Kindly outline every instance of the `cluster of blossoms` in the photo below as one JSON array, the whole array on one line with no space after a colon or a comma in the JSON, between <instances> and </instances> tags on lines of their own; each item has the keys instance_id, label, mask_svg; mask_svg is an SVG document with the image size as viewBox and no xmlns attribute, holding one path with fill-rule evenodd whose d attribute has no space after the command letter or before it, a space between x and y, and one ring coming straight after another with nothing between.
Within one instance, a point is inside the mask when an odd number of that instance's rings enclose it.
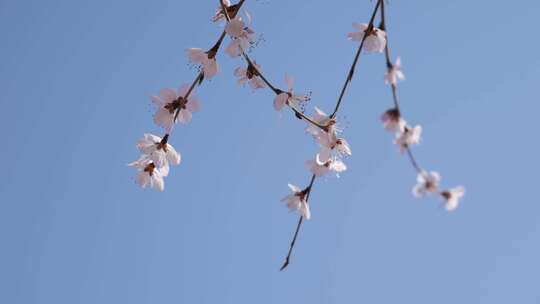
<instances>
[{"instance_id":1,"label":"cluster of blossoms","mask_svg":"<svg viewBox=\"0 0 540 304\"><path fill-rule=\"evenodd\" d=\"M413 194L417 197L423 197L427 195L436 194L440 195L445 201L444 206L446 210L451 211L455 210L459 204L459 200L465 195L465 190L463 186L460 186L446 190L440 191L439 189L439 185L441 178L438 172L433 171L429 172L422 170L417 177L417 183L412 190Z\"/></svg>"},{"instance_id":2,"label":"cluster of blossoms","mask_svg":"<svg viewBox=\"0 0 540 304\"><path fill-rule=\"evenodd\" d=\"M230 56L234 58L239 56L250 48L255 42L255 32L245 23L243 21L241 17L236 17L229 21L225 28L225 32L231 37L231 41L229 45L226 49L226 53Z\"/></svg>"},{"instance_id":3,"label":"cluster of blossoms","mask_svg":"<svg viewBox=\"0 0 540 304\"><path fill-rule=\"evenodd\" d=\"M136 182L143 188L149 186L157 190L162 191L164 190L164 182L163 178L167 176L169 172L169 165L176 165L180 164L181 158L180 154L168 143L168 135L166 135L162 138L152 134L144 134L144 137L138 141L137 146L142 154L139 159L129 164L129 165L138 169L139 171L136 178Z\"/></svg>"},{"instance_id":4,"label":"cluster of blossoms","mask_svg":"<svg viewBox=\"0 0 540 304\"><path fill-rule=\"evenodd\" d=\"M441 178L439 173L434 171L428 172L420 168L414 159L410 148L420 142L422 127L419 125L412 127L402 118L396 98L394 107L385 111L381 116L381 120L385 129L394 133L394 142L398 147L401 153L407 152L413 163L413 165L418 172L417 179L417 183L412 190L414 197L423 197L429 195L437 194L443 197L445 210L454 211L459 206L459 200L463 197L465 190L463 186L459 186L451 189L440 191L439 186ZM387 56L387 71L384 77L385 83L391 86L395 97L395 92L398 80L400 81L405 80L405 76L401 68L401 59L399 56L393 64Z\"/></svg>"},{"instance_id":5,"label":"cluster of blossoms","mask_svg":"<svg viewBox=\"0 0 540 304\"><path fill-rule=\"evenodd\" d=\"M306 132L312 136L318 144L320 149L313 159L308 160L304 163L308 169L313 175L313 177L321 177L326 175L331 172L335 173L339 178L339 173L346 171L347 167L342 160L343 157L353 155L348 142L343 138L338 136L341 130L336 123L336 119L329 116L317 107L315 107L315 113L310 119L306 128ZM295 186L289 184L292 193L281 200L287 203L288 208L292 211L296 211L306 219L310 219L311 213L306 199L306 195L311 189L312 184L306 188L302 190Z\"/></svg>"},{"instance_id":6,"label":"cluster of blossoms","mask_svg":"<svg viewBox=\"0 0 540 304\"><path fill-rule=\"evenodd\" d=\"M172 130L174 123L179 122L185 124L189 123L192 118L192 113L198 111L200 106L198 101L193 95L189 96L190 91L189 86L184 85L177 90L166 88L161 90L158 96L151 96L152 101L156 107L156 112L154 116L154 122L159 126L163 128L166 132L163 138L152 134L144 134L144 137L137 142L137 146L141 153L139 159L127 165L137 168L139 172L136 177L136 181L140 186L144 188L148 186L160 191L164 191L164 177L168 176L170 165L179 165L181 159L180 154L168 143L169 135Z\"/></svg>"},{"instance_id":7,"label":"cluster of blossoms","mask_svg":"<svg viewBox=\"0 0 540 304\"><path fill-rule=\"evenodd\" d=\"M394 143L398 146L400 153L408 152L411 158L410 147L419 143L421 138L422 128L420 125L410 126L402 117L396 101L396 106L385 111L381 116L381 120L385 129L394 133ZM456 209L462 196L464 195L464 187L460 186L449 190L439 191L440 176L436 171L428 172L418 167L417 185L413 189L413 194L417 197L422 197L432 194L438 194L444 199L446 210L451 211ZM404 72L401 69L401 60L398 56L394 65L388 59L388 68L384 78L385 83L390 85L394 91L397 85L398 80L405 80Z\"/></svg>"},{"instance_id":8,"label":"cluster of blossoms","mask_svg":"<svg viewBox=\"0 0 540 304\"><path fill-rule=\"evenodd\" d=\"M394 143L401 153L407 153L418 174L417 184L413 189L413 195L420 197L437 194L445 200L445 208L450 211L456 209L465 191L462 186L446 190L439 190L440 176L437 172L428 172L419 167L411 151L411 147L421 142L422 126L411 126L402 118L396 95L397 82L406 79L401 67L401 58L397 58L395 64L390 61L384 17L384 0L378 0L369 23L353 23L354 31L346 36L351 40L359 43L358 50L333 113L330 116L315 106L313 115L309 116L305 114L305 107L311 95L299 95L293 89L294 81L289 75L285 74L286 91L280 89L271 84L263 75L260 66L248 56L247 52L252 50L256 43L255 31L250 27L251 16L246 13L246 22L237 14L245 0L241 0L236 4L231 4L229 0L220 0L220 5L212 19L214 22L225 21L224 31L214 46L207 51L200 48L190 48L186 50L190 62L198 67L199 74L191 85L184 85L177 90L163 89L151 99L156 108L154 122L166 132L162 137L148 133L138 141L137 146L141 153L140 158L128 165L139 169L135 181L142 187L150 187L160 191L164 190L164 177L168 176L170 165L180 165L181 155L167 142L176 123L186 124L191 121L193 113L199 111L200 105L193 93L195 86L201 84L204 79L212 79L220 70L216 57L223 40L227 35L231 40L225 51L231 58L243 58L247 65L236 68L233 73L239 85L248 85L253 90L268 88L275 93L272 105L277 112L290 108L296 117L307 122L306 133L312 136L320 148L313 158L305 161L305 165L312 175L311 182L304 188L289 184L291 193L282 199L290 211L297 212L300 216L298 226L285 263L282 268L286 267L299 229L303 219L311 219L311 213L308 201L315 179L331 174L337 176L347 170L344 158L353 154L347 141L341 136L342 130L337 122L336 117L343 96L350 82L361 52L372 53L385 53L387 68L384 78L385 83L391 86L394 98L394 107L385 111L381 117L384 128L394 134ZM381 14L381 24L378 28L373 25L378 9Z\"/></svg>"},{"instance_id":9,"label":"cluster of blossoms","mask_svg":"<svg viewBox=\"0 0 540 304\"><path fill-rule=\"evenodd\" d=\"M199 101L191 94L194 86L183 85L177 90L166 88L162 89L157 96L152 96L151 99L156 108L153 120L156 124L164 129L166 133L163 138L152 134L144 134L144 137L138 141L137 146L141 153L139 159L127 165L137 168L139 171L136 177L137 184L144 188L148 186L160 191L164 191L164 177L168 176L170 165L179 165L181 159L180 155L168 142L169 137L175 123L179 122L183 124L187 124L191 121L193 113L198 111L200 107ZM208 78L212 77L217 69L217 65L214 58L213 65ZM196 48L188 50L192 56L198 52ZM207 70L202 63L204 74ZM211 66L212 62L207 64Z\"/></svg>"},{"instance_id":10,"label":"cluster of blossoms","mask_svg":"<svg viewBox=\"0 0 540 304\"><path fill-rule=\"evenodd\" d=\"M203 79L212 79L220 70L216 60L216 56L226 32L234 39L228 49L228 53L232 56L237 56L242 52L242 48L250 45L253 33L238 17L232 25L228 25L226 30L213 47L207 51L197 48L190 48L186 50L190 61L199 67L200 73L191 86L183 85L177 90L166 88L161 90L157 96L152 96L151 99L156 108L153 119L155 124L163 128L165 132L164 138L151 134L144 134L144 137L137 142L137 146L141 153L139 159L127 165L139 169L135 182L144 188L150 187L160 191L164 191L164 179L169 173L170 165L180 165L181 156L168 142L173 126L177 123L186 124L191 121L193 113L199 111L200 103L192 93L196 84L200 84ZM233 5L225 0L225 7L228 14L235 15L243 2ZM218 21L225 16L220 8L214 17L213 21Z\"/></svg>"}]
</instances>

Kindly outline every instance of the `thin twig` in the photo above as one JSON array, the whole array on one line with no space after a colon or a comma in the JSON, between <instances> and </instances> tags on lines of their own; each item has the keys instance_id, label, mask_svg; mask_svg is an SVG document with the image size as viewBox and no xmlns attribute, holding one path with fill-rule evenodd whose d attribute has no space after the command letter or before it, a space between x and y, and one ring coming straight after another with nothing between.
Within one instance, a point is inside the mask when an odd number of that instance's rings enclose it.
<instances>
[{"instance_id":1,"label":"thin twig","mask_svg":"<svg viewBox=\"0 0 540 304\"><path fill-rule=\"evenodd\" d=\"M191 94L193 90L197 84L201 84L204 79L204 73L202 69L193 81L185 95L183 97L184 100L187 100ZM226 35L225 29L220 36L214 45L210 50L217 53ZM237 5L239 5L237 9L233 14L233 19L238 12L245 1L246 0L240 0ZM230 20L227 11L224 7L222 0L219 1L225 16L226 16L227 20ZM181 109L177 108L174 117L173 122L175 122L178 117L179 113ZM169 136L169 133L164 134Z\"/></svg>"},{"instance_id":2,"label":"thin twig","mask_svg":"<svg viewBox=\"0 0 540 304\"><path fill-rule=\"evenodd\" d=\"M250 66L254 69L256 73L255 74L260 77L271 90L277 95L278 95L285 92L284 91L273 86L261 72L254 64L250 57L242 49L242 54L244 58L248 64ZM299 110L295 108L292 104L288 103L287 102L287 106L289 106L296 116L301 118L305 120L311 124L323 130L327 128L327 126L322 125L314 121L309 117Z\"/></svg>"},{"instance_id":3,"label":"thin twig","mask_svg":"<svg viewBox=\"0 0 540 304\"><path fill-rule=\"evenodd\" d=\"M387 71L390 73L394 65L391 60L389 47L388 36L386 25L384 1L381 1L381 10L380 8L381 19L380 28L386 32L386 37L387 41L385 47L385 56ZM420 174L423 170L417 161L410 147L408 145L406 148L407 154L412 166ZM401 115L401 110L400 105L398 99L397 90L397 86L392 83L391 86L392 96L395 109L398 111L399 115Z\"/></svg>"},{"instance_id":4,"label":"thin twig","mask_svg":"<svg viewBox=\"0 0 540 304\"><path fill-rule=\"evenodd\" d=\"M360 45L356 53L352 64L348 74L347 78L341 91L335 107L334 111L330 117L332 120L336 115L339 110L341 103L347 88L351 80L362 50L367 33L366 33L361 40ZM304 217L300 216L289 250L284 262L284 263L280 269L281 270L285 269L289 265L290 259L291 254L296 242L298 236L299 230L303 222L303 218ZM368 31L373 27L374 20L379 7L384 0L378 0L376 5L371 16L368 26ZM308 191L306 198L306 202L308 201L315 178L315 175L313 175L309 186Z\"/></svg>"},{"instance_id":5,"label":"thin twig","mask_svg":"<svg viewBox=\"0 0 540 304\"><path fill-rule=\"evenodd\" d=\"M297 239L299 231L303 222L304 217L300 215L299 219L293 238L291 242L289 250L284 262L280 269L280 271L284 270L289 264L291 255ZM316 176L312 175L310 183L308 187L307 188L306 199L306 203L308 203L309 198Z\"/></svg>"},{"instance_id":6,"label":"thin twig","mask_svg":"<svg viewBox=\"0 0 540 304\"><path fill-rule=\"evenodd\" d=\"M256 71L256 75L260 77L271 90L277 95L281 93L283 91L279 89L278 89L274 86L272 84L261 72L255 65L248 55L246 54L244 50L242 50L242 54L244 58L248 64L250 66Z\"/></svg>"},{"instance_id":7,"label":"thin twig","mask_svg":"<svg viewBox=\"0 0 540 304\"><path fill-rule=\"evenodd\" d=\"M358 49L355 55L354 60L350 68L346 79L341 91L337 102L334 110L330 118L334 118L336 115L341 105L343 97L348 86L351 81L358 61L363 48L364 42L367 37L369 33L366 32L363 36ZM384 0L378 0L372 14L366 30L367 31L370 31L373 27L374 20L379 7Z\"/></svg>"},{"instance_id":8,"label":"thin twig","mask_svg":"<svg viewBox=\"0 0 540 304\"><path fill-rule=\"evenodd\" d=\"M255 74L262 79L265 84L277 95L282 93L285 91L280 90L269 81L256 66L251 59L247 53L241 47L241 53L243 57L246 61L248 65L255 70ZM296 116L301 118L314 125L315 126L320 128L324 130L327 126L321 125L314 121L303 113L290 104L288 103L286 104L292 109ZM226 10L224 5L223 0L219 0L228 23L231 19L228 14Z\"/></svg>"}]
</instances>

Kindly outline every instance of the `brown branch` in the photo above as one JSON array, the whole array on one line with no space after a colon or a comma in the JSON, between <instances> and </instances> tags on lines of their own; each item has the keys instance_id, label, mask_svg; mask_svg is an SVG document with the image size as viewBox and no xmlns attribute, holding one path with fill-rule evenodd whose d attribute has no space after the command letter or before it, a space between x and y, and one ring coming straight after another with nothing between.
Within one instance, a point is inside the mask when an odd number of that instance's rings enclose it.
<instances>
[{"instance_id":1,"label":"brown branch","mask_svg":"<svg viewBox=\"0 0 540 304\"><path fill-rule=\"evenodd\" d=\"M385 54L385 58L386 62L387 72L391 72L394 66L390 56L389 44L388 39L388 34L386 25L385 10L384 1L381 1L381 7L380 11L381 17L380 28L386 32L386 39L387 39L384 52ZM416 159L410 147L408 145L406 148L407 154L411 164L415 170L420 174L423 170ZM395 108L401 117L401 110L400 105L398 99L397 91L397 87L395 84L391 84L391 88L393 101Z\"/></svg>"},{"instance_id":2,"label":"brown branch","mask_svg":"<svg viewBox=\"0 0 540 304\"><path fill-rule=\"evenodd\" d=\"M345 92L348 86L351 81L358 61L366 38L367 38L369 32L373 27L375 17L379 7L384 0L378 0L374 9L367 27L366 32L363 36L358 49L356 53L352 64L349 70L348 74L339 96L334 110L330 118L334 118L337 114L341 105Z\"/></svg>"},{"instance_id":3,"label":"brown branch","mask_svg":"<svg viewBox=\"0 0 540 304\"><path fill-rule=\"evenodd\" d=\"M367 34L363 36L360 45L356 53L352 64L343 87L341 91L335 107L334 111L330 117L332 120L336 115L339 110L341 103L348 85L352 79L359 57L363 48L364 42ZM298 236L299 230L303 222L303 218L304 217L300 216L288 253L285 259L284 263L280 269L280 271L284 269L289 265L290 259L291 254L296 242ZM379 7L384 0L378 0L376 5L371 16L368 26L369 31L373 26L374 20ZM312 175L311 181L308 187L308 191L306 201L307 202L316 176Z\"/></svg>"},{"instance_id":4,"label":"brown branch","mask_svg":"<svg viewBox=\"0 0 540 304\"><path fill-rule=\"evenodd\" d=\"M242 54L244 59L245 59L249 66L250 66L256 71L256 75L260 77L267 86L277 95L283 92L283 91L275 87L261 72L256 66L250 58L245 52L246 51L242 50Z\"/></svg>"},{"instance_id":5,"label":"brown branch","mask_svg":"<svg viewBox=\"0 0 540 304\"><path fill-rule=\"evenodd\" d=\"M204 79L204 73L202 69L193 81L185 95L183 97L184 101L188 99L196 85L200 85ZM225 29L220 36L212 48L210 48L208 52L213 52L214 56L218 52L221 45L226 35ZM233 13L233 19L235 15L236 16L241 7L246 0L241 0L236 4L237 8ZM226 9L224 9L224 3L220 0L220 3L227 19L230 20ZM173 123L176 121L180 112L181 108L177 108L175 113ZM163 136L168 136L171 134L167 133Z\"/></svg>"},{"instance_id":6,"label":"brown branch","mask_svg":"<svg viewBox=\"0 0 540 304\"><path fill-rule=\"evenodd\" d=\"M241 49L241 53L243 57L249 66L254 69L256 76L260 77L267 86L277 95L278 95L284 92L283 90L279 89L270 82L262 73L256 66L251 59L243 49ZM314 121L303 113L290 104L288 102L287 104L295 114L295 116L306 121L315 126L324 130L328 127L320 124ZM223 0L220 0L220 4L224 13L227 22L230 22L231 18L228 14L224 4Z\"/></svg>"},{"instance_id":7,"label":"brown branch","mask_svg":"<svg viewBox=\"0 0 540 304\"><path fill-rule=\"evenodd\" d=\"M283 264L280 269L280 271L284 270L289 264L291 255L297 239L299 231L303 222L303 216L300 216L299 219L293 238L290 245L288 253ZM316 177L313 173L309 186L305 189L307 189L306 198L306 203L308 203L309 197Z\"/></svg>"}]
</instances>

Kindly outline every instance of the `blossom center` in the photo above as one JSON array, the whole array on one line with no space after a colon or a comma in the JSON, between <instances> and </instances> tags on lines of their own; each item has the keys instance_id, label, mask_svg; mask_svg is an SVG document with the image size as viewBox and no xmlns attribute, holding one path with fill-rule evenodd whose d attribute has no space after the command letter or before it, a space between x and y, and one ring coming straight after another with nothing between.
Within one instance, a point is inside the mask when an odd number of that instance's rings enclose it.
<instances>
[{"instance_id":1,"label":"blossom center","mask_svg":"<svg viewBox=\"0 0 540 304\"><path fill-rule=\"evenodd\" d=\"M181 96L178 97L178 98L171 102L165 105L164 108L168 110L170 114L173 114L178 108L182 109L186 109L186 106L187 100L185 99Z\"/></svg>"},{"instance_id":2,"label":"blossom center","mask_svg":"<svg viewBox=\"0 0 540 304\"><path fill-rule=\"evenodd\" d=\"M445 191L441 192L441 195L447 200L449 200L451 197L451 193L448 191Z\"/></svg>"},{"instance_id":3,"label":"blossom center","mask_svg":"<svg viewBox=\"0 0 540 304\"><path fill-rule=\"evenodd\" d=\"M249 64L246 71L246 76L248 79L252 79L254 76L258 76L258 72L255 67L251 64Z\"/></svg>"},{"instance_id":4,"label":"blossom center","mask_svg":"<svg viewBox=\"0 0 540 304\"><path fill-rule=\"evenodd\" d=\"M152 163L154 162L150 163L144 168L144 172L146 172L151 176L152 176L154 171L156 167L154 163Z\"/></svg>"},{"instance_id":5,"label":"blossom center","mask_svg":"<svg viewBox=\"0 0 540 304\"><path fill-rule=\"evenodd\" d=\"M167 152L167 143L169 135L170 134L166 134L160 142L156 143L156 149L158 150L162 149L165 152Z\"/></svg>"}]
</instances>

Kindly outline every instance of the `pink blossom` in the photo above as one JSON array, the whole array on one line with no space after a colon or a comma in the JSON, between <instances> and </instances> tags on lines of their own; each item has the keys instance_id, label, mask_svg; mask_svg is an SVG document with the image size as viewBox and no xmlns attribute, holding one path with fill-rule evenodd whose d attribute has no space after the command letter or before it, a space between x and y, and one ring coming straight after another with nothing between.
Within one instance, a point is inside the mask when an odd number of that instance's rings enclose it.
<instances>
[{"instance_id":1,"label":"pink blossom","mask_svg":"<svg viewBox=\"0 0 540 304\"><path fill-rule=\"evenodd\" d=\"M189 85L184 85L176 91L168 88L161 90L158 96L152 96L152 100L157 108L157 110L154 116L154 122L158 125L162 127L168 132L170 131L174 123L178 121L181 123L186 124L190 122L192 117L192 113L198 111L200 107L199 102L192 94L188 97L184 98L189 89Z\"/></svg>"},{"instance_id":2,"label":"pink blossom","mask_svg":"<svg viewBox=\"0 0 540 304\"><path fill-rule=\"evenodd\" d=\"M303 107L304 103L309 100L309 96L296 95L293 93L293 89L294 79L286 74L285 77L285 81L287 84L288 88L287 92L282 92L276 95L274 102L274 107L276 111L280 111L286 104L292 107L297 110Z\"/></svg>"},{"instance_id":3,"label":"pink blossom","mask_svg":"<svg viewBox=\"0 0 540 304\"><path fill-rule=\"evenodd\" d=\"M212 51L206 52L199 48L189 48L187 50L189 57L192 62L201 66L206 79L210 79L219 71L219 67L216 61L215 56L215 52Z\"/></svg>"},{"instance_id":4,"label":"pink blossom","mask_svg":"<svg viewBox=\"0 0 540 304\"><path fill-rule=\"evenodd\" d=\"M238 84L242 85L249 82L250 87L254 90L267 87L265 83L262 79L259 74L260 67L253 61L253 66L249 63L247 67L239 67L235 69L234 74L238 78Z\"/></svg>"},{"instance_id":5,"label":"pink blossom","mask_svg":"<svg viewBox=\"0 0 540 304\"><path fill-rule=\"evenodd\" d=\"M361 42L365 35L367 35L364 41L364 48L366 52L381 52L385 49L386 43L386 33L382 30L372 26L372 29L368 29L368 24L362 23L353 23L353 27L359 31L353 32L348 34L349 39L355 41Z\"/></svg>"},{"instance_id":6,"label":"pink blossom","mask_svg":"<svg viewBox=\"0 0 540 304\"><path fill-rule=\"evenodd\" d=\"M281 201L286 203L290 211L295 211L305 218L309 220L311 216L309 206L306 200L306 191L301 189L294 185L288 184L289 188L291 189L292 193L283 198Z\"/></svg>"}]
</instances>

